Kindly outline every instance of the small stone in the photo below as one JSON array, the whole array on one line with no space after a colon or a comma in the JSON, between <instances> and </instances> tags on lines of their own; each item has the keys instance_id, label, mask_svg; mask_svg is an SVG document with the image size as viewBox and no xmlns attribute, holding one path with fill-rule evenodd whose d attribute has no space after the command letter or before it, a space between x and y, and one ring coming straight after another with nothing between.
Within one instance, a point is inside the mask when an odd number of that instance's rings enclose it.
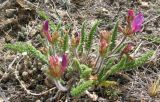
<instances>
[{"instance_id":1,"label":"small stone","mask_svg":"<svg viewBox=\"0 0 160 102\"><path fill-rule=\"evenodd\" d=\"M42 67L42 63L38 62L38 67Z\"/></svg>"},{"instance_id":2,"label":"small stone","mask_svg":"<svg viewBox=\"0 0 160 102\"><path fill-rule=\"evenodd\" d=\"M146 33L151 34L152 33L152 29L151 28L147 28L145 29Z\"/></svg>"},{"instance_id":3,"label":"small stone","mask_svg":"<svg viewBox=\"0 0 160 102\"><path fill-rule=\"evenodd\" d=\"M141 2L141 8L148 9L150 8L148 7L150 7L148 2Z\"/></svg>"},{"instance_id":4,"label":"small stone","mask_svg":"<svg viewBox=\"0 0 160 102\"><path fill-rule=\"evenodd\" d=\"M28 72L24 71L22 74L22 76L25 77L23 78L28 77Z\"/></svg>"},{"instance_id":5,"label":"small stone","mask_svg":"<svg viewBox=\"0 0 160 102\"><path fill-rule=\"evenodd\" d=\"M33 70L33 72L36 72L37 70L38 69L34 67Z\"/></svg>"},{"instance_id":6,"label":"small stone","mask_svg":"<svg viewBox=\"0 0 160 102\"><path fill-rule=\"evenodd\" d=\"M0 98L0 102L4 102L3 98L1 96Z\"/></svg>"},{"instance_id":7,"label":"small stone","mask_svg":"<svg viewBox=\"0 0 160 102\"><path fill-rule=\"evenodd\" d=\"M5 80L7 80L9 76L9 73L4 73L3 78Z\"/></svg>"},{"instance_id":8,"label":"small stone","mask_svg":"<svg viewBox=\"0 0 160 102\"><path fill-rule=\"evenodd\" d=\"M28 70L29 75L30 74L33 74L33 70Z\"/></svg>"},{"instance_id":9,"label":"small stone","mask_svg":"<svg viewBox=\"0 0 160 102\"><path fill-rule=\"evenodd\" d=\"M22 54L23 56L27 55L27 52L23 52Z\"/></svg>"},{"instance_id":10,"label":"small stone","mask_svg":"<svg viewBox=\"0 0 160 102\"><path fill-rule=\"evenodd\" d=\"M41 100L37 100L34 102L41 102Z\"/></svg>"},{"instance_id":11,"label":"small stone","mask_svg":"<svg viewBox=\"0 0 160 102\"><path fill-rule=\"evenodd\" d=\"M4 76L3 75L3 73L0 69L0 77Z\"/></svg>"}]
</instances>

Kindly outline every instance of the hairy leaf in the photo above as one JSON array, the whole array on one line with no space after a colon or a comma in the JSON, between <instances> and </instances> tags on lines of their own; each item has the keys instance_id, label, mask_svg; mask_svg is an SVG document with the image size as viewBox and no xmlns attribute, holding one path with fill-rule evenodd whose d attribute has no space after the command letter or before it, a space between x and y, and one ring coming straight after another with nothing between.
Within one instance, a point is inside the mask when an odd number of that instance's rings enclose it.
<instances>
[{"instance_id":1,"label":"hairy leaf","mask_svg":"<svg viewBox=\"0 0 160 102\"><path fill-rule=\"evenodd\" d=\"M33 46L32 47L31 43L19 42L14 43L16 44L6 44L5 47L17 52L21 53L26 52L32 55L32 56L37 58L41 61L47 64L48 64L48 61L46 56L44 55L38 50Z\"/></svg>"},{"instance_id":2,"label":"hairy leaf","mask_svg":"<svg viewBox=\"0 0 160 102\"><path fill-rule=\"evenodd\" d=\"M67 34L65 34L64 37L64 43L63 48L63 52L66 52L67 51L69 47L69 42L68 44L69 39L69 35Z\"/></svg>"},{"instance_id":3,"label":"hairy leaf","mask_svg":"<svg viewBox=\"0 0 160 102\"><path fill-rule=\"evenodd\" d=\"M99 22L97 20L91 29L90 34L89 32L88 38L86 44L86 49L89 51L91 47L94 36L95 33L99 24Z\"/></svg>"},{"instance_id":4,"label":"hairy leaf","mask_svg":"<svg viewBox=\"0 0 160 102\"><path fill-rule=\"evenodd\" d=\"M81 52L83 51L83 46L86 36L85 28L86 26L86 22L84 21L82 25L81 32L81 36L80 43L78 47L78 51Z\"/></svg>"},{"instance_id":5,"label":"hairy leaf","mask_svg":"<svg viewBox=\"0 0 160 102\"><path fill-rule=\"evenodd\" d=\"M89 81L86 81L82 83L74 88L71 89L71 95L74 96L78 96L82 94L83 92L84 94L84 90L85 91L90 88L90 87L94 85L93 82L95 81L91 80L87 80Z\"/></svg>"},{"instance_id":6,"label":"hairy leaf","mask_svg":"<svg viewBox=\"0 0 160 102\"><path fill-rule=\"evenodd\" d=\"M81 74L80 74L82 79L83 77L84 79L89 78L90 74L91 76L92 69L87 66L83 64L79 67L81 67Z\"/></svg>"},{"instance_id":7,"label":"hairy leaf","mask_svg":"<svg viewBox=\"0 0 160 102\"><path fill-rule=\"evenodd\" d=\"M138 67L141 66L147 62L148 60L149 59L153 56L154 52L155 51L150 51L144 54L140 57L127 63L126 64L124 68L122 69L125 70L130 70Z\"/></svg>"},{"instance_id":8,"label":"hairy leaf","mask_svg":"<svg viewBox=\"0 0 160 102\"><path fill-rule=\"evenodd\" d=\"M117 21L112 32L111 42L110 47L110 51L113 50L116 45L117 33L118 35L117 31L118 33L118 21Z\"/></svg>"},{"instance_id":9,"label":"hairy leaf","mask_svg":"<svg viewBox=\"0 0 160 102\"><path fill-rule=\"evenodd\" d=\"M100 81L105 80L103 76L104 76L106 72L110 69L113 64L113 58L112 58L108 59L108 60L103 68L98 75L98 80Z\"/></svg>"},{"instance_id":10,"label":"hairy leaf","mask_svg":"<svg viewBox=\"0 0 160 102\"><path fill-rule=\"evenodd\" d=\"M107 71L106 76L108 76L112 74L114 74L120 71L124 68L125 64L126 64L127 56L122 57L121 59L118 63L114 65ZM105 76L104 75L104 77L105 77Z\"/></svg>"}]
</instances>

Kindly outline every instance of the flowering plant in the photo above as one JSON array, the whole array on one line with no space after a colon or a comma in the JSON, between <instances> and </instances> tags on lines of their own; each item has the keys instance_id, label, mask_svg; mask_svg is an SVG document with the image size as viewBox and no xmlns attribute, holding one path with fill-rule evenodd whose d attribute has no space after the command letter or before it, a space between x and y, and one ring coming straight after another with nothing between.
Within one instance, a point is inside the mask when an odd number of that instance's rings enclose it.
<instances>
[{"instance_id":1,"label":"flowering plant","mask_svg":"<svg viewBox=\"0 0 160 102\"><path fill-rule=\"evenodd\" d=\"M135 59L134 56L130 56L131 52L134 51L134 43L125 43L125 40L129 37L133 36L133 34L142 31L142 27L144 20L143 14L141 12L136 15L133 10L129 10L126 18L127 24L125 27L120 26L118 20L116 23L112 31L101 30L98 34L97 29L100 23L99 21L96 21L89 32L86 31L86 21L82 25L81 31L71 31L70 27L69 27L61 22L55 25L52 21L46 20L44 21L42 27L42 34L45 39L43 43L44 47L46 50L41 52L37 50L31 45L23 46L25 44L19 43L13 44L7 44L6 47L17 51L22 52L26 51L31 54L38 58L48 66L47 72L47 76L49 76L55 83L58 89L64 91L71 90L71 95L75 96L80 95L91 87L96 85L108 87L117 84L116 82L110 81L108 77L121 71L129 70L137 67L142 65L153 55L153 51L150 51L141 56ZM66 74L73 76L77 80L77 84L72 85L71 89L63 86L60 82L61 77ZM119 32L123 34L124 38L118 44L116 43ZM95 46L92 45L95 41L97 50L96 48L94 52L92 50ZM99 36L99 41L97 44L95 34ZM74 76L75 72L79 76Z\"/></svg>"}]
</instances>

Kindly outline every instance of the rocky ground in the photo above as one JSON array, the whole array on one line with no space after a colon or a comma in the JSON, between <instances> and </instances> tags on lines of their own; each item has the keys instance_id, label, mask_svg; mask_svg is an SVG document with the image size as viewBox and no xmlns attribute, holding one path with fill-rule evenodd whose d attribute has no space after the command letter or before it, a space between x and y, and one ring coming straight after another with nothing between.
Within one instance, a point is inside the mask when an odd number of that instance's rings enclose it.
<instances>
[{"instance_id":1,"label":"rocky ground","mask_svg":"<svg viewBox=\"0 0 160 102\"><path fill-rule=\"evenodd\" d=\"M40 35L40 27L42 23L43 19L39 16L39 11L43 10L52 18L50 19L56 20L57 15L65 21L74 25L74 30L79 30L83 21L86 20L91 23L96 19L102 20L102 22L98 30L104 29L111 30L117 19L124 24L125 16L128 9L133 8L136 12L141 11L145 17L145 21L143 25L143 29L142 33L138 33L133 39L136 45L141 47L137 54L139 55L149 50L158 50L151 62L148 63L142 67L134 71L125 72L114 77L122 83L116 90L110 90L106 89L106 93L102 93L100 89L94 90L95 94L99 96L97 101L102 102L160 102L160 94L153 95L153 91L152 87L157 85L156 82L160 85L160 54L159 50L160 40L154 39L160 37L160 0L70 0L72 1L66 0L1 0L0 3L0 102L6 101L17 102L60 102L58 101L67 102L79 102L83 101L87 102L91 102L94 100L86 95L82 95L81 97L71 97L70 92L61 92L56 89L53 85L48 84L45 80L45 76L42 72L43 65L34 58L26 57L20 60L15 53L11 51L4 48L4 44L9 43L13 43L17 41L21 41L24 42L28 41L32 42L35 47L39 48L38 36ZM27 89L23 88L27 86ZM121 36L118 37L121 39Z\"/></svg>"}]
</instances>

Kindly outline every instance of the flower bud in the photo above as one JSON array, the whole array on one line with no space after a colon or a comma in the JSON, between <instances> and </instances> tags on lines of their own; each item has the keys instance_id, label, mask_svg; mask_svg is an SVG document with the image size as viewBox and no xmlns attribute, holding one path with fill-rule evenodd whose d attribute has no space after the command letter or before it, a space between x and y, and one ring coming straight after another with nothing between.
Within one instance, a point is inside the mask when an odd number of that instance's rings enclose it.
<instances>
[{"instance_id":1,"label":"flower bud","mask_svg":"<svg viewBox=\"0 0 160 102\"><path fill-rule=\"evenodd\" d=\"M133 50L134 48L133 43L128 43L125 47L122 52L125 54L127 54Z\"/></svg>"},{"instance_id":2,"label":"flower bud","mask_svg":"<svg viewBox=\"0 0 160 102\"><path fill-rule=\"evenodd\" d=\"M59 34L56 30L52 35L52 41L53 43L57 41L59 36Z\"/></svg>"},{"instance_id":3,"label":"flower bud","mask_svg":"<svg viewBox=\"0 0 160 102\"><path fill-rule=\"evenodd\" d=\"M73 47L77 47L80 41L80 33L79 32L75 32L72 36L71 43Z\"/></svg>"},{"instance_id":4,"label":"flower bud","mask_svg":"<svg viewBox=\"0 0 160 102\"><path fill-rule=\"evenodd\" d=\"M106 53L108 45L109 45L110 32L108 32L104 30L105 31L101 31L100 33L100 37L99 48L99 52L102 57L105 53Z\"/></svg>"},{"instance_id":5,"label":"flower bud","mask_svg":"<svg viewBox=\"0 0 160 102\"><path fill-rule=\"evenodd\" d=\"M128 12L127 19L126 19L128 24L130 24L133 20L135 16L134 11L135 10L129 9Z\"/></svg>"},{"instance_id":6,"label":"flower bud","mask_svg":"<svg viewBox=\"0 0 160 102\"><path fill-rule=\"evenodd\" d=\"M43 28L42 29L43 33L49 42L51 42L52 38L50 33L49 30L49 21L47 20L46 19L43 23Z\"/></svg>"}]
</instances>

